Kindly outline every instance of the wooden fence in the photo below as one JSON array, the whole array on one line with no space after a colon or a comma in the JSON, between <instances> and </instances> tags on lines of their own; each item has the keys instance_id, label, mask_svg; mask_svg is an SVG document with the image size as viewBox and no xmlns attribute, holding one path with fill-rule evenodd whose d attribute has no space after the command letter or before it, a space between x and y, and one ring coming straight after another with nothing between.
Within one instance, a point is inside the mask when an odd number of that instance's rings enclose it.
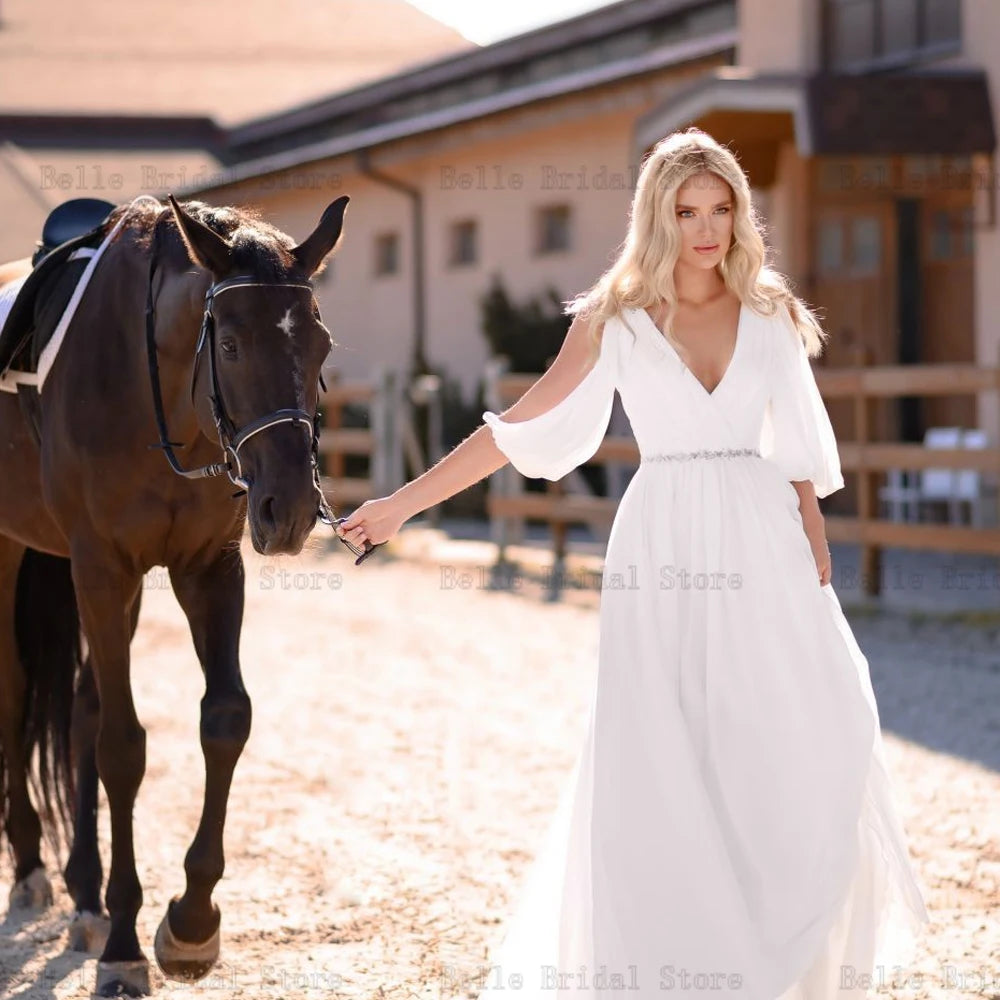
<instances>
[{"instance_id":1,"label":"wooden fence","mask_svg":"<svg viewBox=\"0 0 1000 1000\"><path fill-rule=\"evenodd\" d=\"M1000 555L1000 528L944 524L899 523L879 518L878 491L884 472L894 469L919 470L931 468L973 469L1000 483L1000 449L930 449L921 444L871 441L871 401L888 398L1000 393L1000 368L955 365L857 366L841 368L815 368L817 384L824 398L853 400L855 440L838 442L842 468L857 477L857 511L855 516L825 515L828 540L861 545L862 586L868 595L880 591L882 548L888 546L916 549ZM605 530L615 516L618 499L567 494L564 481L546 484L546 493L525 493L521 475L509 463L491 477L487 506L500 561L505 558L506 545L519 536L525 518L549 523L557 568L565 558L567 526L582 523ZM495 359L486 370L486 396L489 407L499 414L520 397L540 376L506 373L502 359ZM591 462L598 464L626 463L636 467L640 457L633 437L607 435ZM1000 440L1000 428L994 428L993 440Z\"/></svg>"},{"instance_id":2,"label":"wooden fence","mask_svg":"<svg viewBox=\"0 0 1000 1000\"><path fill-rule=\"evenodd\" d=\"M325 471L320 481L324 493L339 515L342 507L355 508L366 500L390 494L409 478L420 474L440 457L441 419L440 385L434 375L417 379L408 392L396 372L383 368L376 368L371 379L343 380L335 375L328 378L328 390L319 397L324 415L318 444ZM426 455L416 437L413 415L415 406L428 406L430 447ZM347 406L358 406L368 411L368 428L344 427L344 411ZM345 471L349 454L367 456L368 475L348 476ZM436 520L438 511L431 509L431 521Z\"/></svg>"}]
</instances>

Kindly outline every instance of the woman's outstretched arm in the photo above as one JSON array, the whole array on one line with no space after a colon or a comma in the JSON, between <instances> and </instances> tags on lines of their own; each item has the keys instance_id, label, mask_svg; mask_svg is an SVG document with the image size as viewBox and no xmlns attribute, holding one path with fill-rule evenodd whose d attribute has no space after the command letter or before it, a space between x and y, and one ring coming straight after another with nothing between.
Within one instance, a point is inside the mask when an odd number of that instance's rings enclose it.
<instances>
[{"instance_id":1,"label":"woman's outstretched arm","mask_svg":"<svg viewBox=\"0 0 1000 1000\"><path fill-rule=\"evenodd\" d=\"M505 465L511 459L497 444L493 428L484 424L437 462L434 466L387 497L366 501L337 529L338 534L361 547L365 540L378 545L394 535L406 520L464 490ZM592 372L598 360L584 319L577 315L572 323L557 357L549 368L502 416L503 425L524 423L530 438L534 429L526 424L556 410Z\"/></svg>"}]
</instances>

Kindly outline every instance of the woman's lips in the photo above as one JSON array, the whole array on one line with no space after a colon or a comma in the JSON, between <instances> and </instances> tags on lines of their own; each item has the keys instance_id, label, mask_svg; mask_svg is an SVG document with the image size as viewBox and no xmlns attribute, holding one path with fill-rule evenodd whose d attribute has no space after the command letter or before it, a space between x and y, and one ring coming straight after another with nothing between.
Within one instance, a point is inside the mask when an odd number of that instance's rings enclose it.
<instances>
[{"instance_id":1,"label":"woman's lips","mask_svg":"<svg viewBox=\"0 0 1000 1000\"><path fill-rule=\"evenodd\" d=\"M715 244L707 247L695 247L696 252L704 254L712 253L717 250L719 245Z\"/></svg>"}]
</instances>

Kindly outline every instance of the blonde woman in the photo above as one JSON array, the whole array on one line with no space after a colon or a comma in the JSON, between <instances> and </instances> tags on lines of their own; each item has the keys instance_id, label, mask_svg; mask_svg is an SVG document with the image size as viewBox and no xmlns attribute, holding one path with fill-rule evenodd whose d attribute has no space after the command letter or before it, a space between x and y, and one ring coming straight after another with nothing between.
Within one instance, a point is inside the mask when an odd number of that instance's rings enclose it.
<instances>
[{"instance_id":1,"label":"blonde woman","mask_svg":"<svg viewBox=\"0 0 1000 1000\"><path fill-rule=\"evenodd\" d=\"M619 391L643 458L620 503L607 548L601 604L598 679L585 743L504 935L480 978L481 999L724 997L752 1000L863 999L867 986L891 983L929 918L894 806L868 667L831 584L831 562L818 500L844 486L836 442L809 363L826 339L812 313L765 262L765 248L746 177L734 156L705 133L691 129L664 138L642 164L621 255L596 284L567 307L575 317L555 363L507 412L484 414L485 424L432 469L386 498L366 502L338 532L356 544L385 542L411 516L471 485L510 460L524 475L557 480L594 454L608 426L614 391Z\"/></svg>"}]
</instances>

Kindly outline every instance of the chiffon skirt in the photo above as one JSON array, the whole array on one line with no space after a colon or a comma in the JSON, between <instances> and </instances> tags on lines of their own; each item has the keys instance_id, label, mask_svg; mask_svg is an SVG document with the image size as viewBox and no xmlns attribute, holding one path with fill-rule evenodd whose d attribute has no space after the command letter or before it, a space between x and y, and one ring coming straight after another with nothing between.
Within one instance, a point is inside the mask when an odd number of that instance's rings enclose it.
<instances>
[{"instance_id":1,"label":"chiffon skirt","mask_svg":"<svg viewBox=\"0 0 1000 1000\"><path fill-rule=\"evenodd\" d=\"M515 897L516 906L478 980L480 1000L591 1000L718 995L749 1000L862 999L871 980L889 979L908 963L928 914L892 798L867 660L856 643L832 585L821 586L793 487L771 463L750 457L641 466L621 502L608 544L601 597L598 674L585 737L543 843Z\"/></svg>"}]
</instances>

